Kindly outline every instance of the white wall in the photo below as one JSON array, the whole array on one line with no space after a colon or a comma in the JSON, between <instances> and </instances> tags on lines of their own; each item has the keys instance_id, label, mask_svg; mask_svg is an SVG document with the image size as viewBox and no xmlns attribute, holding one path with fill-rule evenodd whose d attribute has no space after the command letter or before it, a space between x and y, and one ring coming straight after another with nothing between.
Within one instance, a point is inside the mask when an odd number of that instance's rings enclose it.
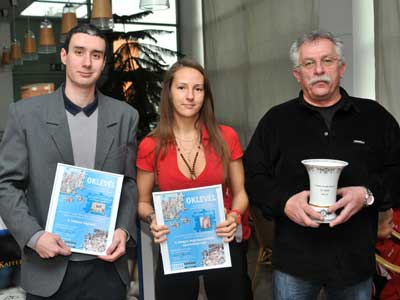
<instances>
[{"instance_id":1,"label":"white wall","mask_svg":"<svg viewBox=\"0 0 400 300\"><path fill-rule=\"evenodd\" d=\"M337 0L333 1L329 0L320 0L319 17L319 29L332 32L340 37L344 43L344 55L347 66L346 74L342 80L341 85L346 89L349 94L353 95L354 90L353 73L353 35L352 6L352 2L348 0Z\"/></svg>"},{"instance_id":2,"label":"white wall","mask_svg":"<svg viewBox=\"0 0 400 300\"><path fill-rule=\"evenodd\" d=\"M353 10L353 42L354 56L353 60L354 92L356 96L361 97L368 98L376 100L375 81L375 66L374 25L374 13L373 0L352 0Z\"/></svg>"},{"instance_id":3,"label":"white wall","mask_svg":"<svg viewBox=\"0 0 400 300\"><path fill-rule=\"evenodd\" d=\"M338 35L344 41L344 54L347 65L347 70L342 82L342 86L353 96L375 99L375 68L374 45L374 23L373 0L334 0L320 0L319 15L319 23L320 29L333 32Z\"/></svg>"}]
</instances>

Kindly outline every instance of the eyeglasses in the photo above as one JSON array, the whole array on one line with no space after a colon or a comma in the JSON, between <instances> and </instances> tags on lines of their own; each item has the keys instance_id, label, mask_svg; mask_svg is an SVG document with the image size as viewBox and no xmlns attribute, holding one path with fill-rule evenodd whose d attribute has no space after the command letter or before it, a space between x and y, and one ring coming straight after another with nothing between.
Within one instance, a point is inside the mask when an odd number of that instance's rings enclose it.
<instances>
[{"instance_id":1,"label":"eyeglasses","mask_svg":"<svg viewBox=\"0 0 400 300\"><path fill-rule=\"evenodd\" d=\"M334 57L326 57L322 59L321 59L320 63L323 67L327 67L328 68L332 66L333 66L336 61L341 61L341 59ZM315 60L309 59L310 60L306 60L297 67L303 67L308 70L311 70L315 68L317 63Z\"/></svg>"}]
</instances>

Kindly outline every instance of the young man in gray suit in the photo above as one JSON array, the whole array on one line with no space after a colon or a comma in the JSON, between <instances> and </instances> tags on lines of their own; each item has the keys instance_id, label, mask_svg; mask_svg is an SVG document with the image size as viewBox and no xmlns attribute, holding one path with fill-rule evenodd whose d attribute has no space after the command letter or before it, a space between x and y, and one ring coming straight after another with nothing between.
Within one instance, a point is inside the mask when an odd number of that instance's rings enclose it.
<instances>
[{"instance_id":1,"label":"young man in gray suit","mask_svg":"<svg viewBox=\"0 0 400 300\"><path fill-rule=\"evenodd\" d=\"M138 119L137 111L125 103L108 97L100 93L95 86L106 63L107 41L103 34L94 25L84 24L76 27L69 32L64 47L61 51L61 59L66 68L66 83L52 94L14 103L10 107L8 122L0 148L0 215L22 249L21 285L27 292L27 299L94 299L98 300L125 299L126 287L129 282L126 253L126 240L135 241L135 224L137 201L135 162L137 145L136 134ZM57 235L44 231L57 163L63 163L121 174L125 174L113 242L107 250L107 255L98 257L72 253L67 245Z\"/></svg>"}]
</instances>

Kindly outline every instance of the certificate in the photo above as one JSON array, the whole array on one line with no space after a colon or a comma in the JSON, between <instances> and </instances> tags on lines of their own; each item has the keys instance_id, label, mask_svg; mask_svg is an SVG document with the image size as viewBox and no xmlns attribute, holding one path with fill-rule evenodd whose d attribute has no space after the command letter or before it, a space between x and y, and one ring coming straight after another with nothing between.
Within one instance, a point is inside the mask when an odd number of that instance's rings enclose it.
<instances>
[{"instance_id":1,"label":"certificate","mask_svg":"<svg viewBox=\"0 0 400 300\"><path fill-rule=\"evenodd\" d=\"M164 224L168 227L170 232L167 235L167 241L160 244L163 264L165 274L169 274L227 267L231 267L231 261L229 247L230 244L223 242L223 238L216 236L216 225L225 220L225 215L221 185L216 185L199 188L178 190L165 192L157 192L153 193L153 198L156 216L157 224Z\"/></svg>"},{"instance_id":2,"label":"certificate","mask_svg":"<svg viewBox=\"0 0 400 300\"><path fill-rule=\"evenodd\" d=\"M1 235L5 235L9 234L9 232L3 221L1 217L0 218L0 237Z\"/></svg>"},{"instance_id":3,"label":"certificate","mask_svg":"<svg viewBox=\"0 0 400 300\"><path fill-rule=\"evenodd\" d=\"M96 255L105 255L107 249L112 242L118 209L123 179L123 175L111 173L58 163L57 167L46 225L46 231L59 235L64 242L70 247L72 252Z\"/></svg>"}]
</instances>

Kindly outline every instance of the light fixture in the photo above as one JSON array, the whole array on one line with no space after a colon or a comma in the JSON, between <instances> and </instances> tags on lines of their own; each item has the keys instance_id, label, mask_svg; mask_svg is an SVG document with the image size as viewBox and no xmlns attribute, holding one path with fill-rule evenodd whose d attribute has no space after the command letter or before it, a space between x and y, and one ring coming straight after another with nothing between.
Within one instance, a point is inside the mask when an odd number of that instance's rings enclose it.
<instances>
[{"instance_id":1,"label":"light fixture","mask_svg":"<svg viewBox=\"0 0 400 300\"><path fill-rule=\"evenodd\" d=\"M19 41L17 40L16 33L15 14L15 6L17 5L17 1L16 0L12 1L11 0L12 7L12 11L13 31L13 40L11 41L10 48L10 58L13 64L16 65L22 65L23 63L21 49Z\"/></svg>"},{"instance_id":2,"label":"light fixture","mask_svg":"<svg viewBox=\"0 0 400 300\"><path fill-rule=\"evenodd\" d=\"M45 16L45 18L40 24L39 43L39 47L38 52L41 54L49 54L56 53L56 44L54 36L53 26L51 22Z\"/></svg>"},{"instance_id":3,"label":"light fixture","mask_svg":"<svg viewBox=\"0 0 400 300\"><path fill-rule=\"evenodd\" d=\"M24 37L23 59L26 61L33 61L38 60L37 48L36 43L36 38L34 33L30 29L30 25L29 18L28 16L27 21L28 25Z\"/></svg>"},{"instance_id":4,"label":"light fixture","mask_svg":"<svg viewBox=\"0 0 400 300\"><path fill-rule=\"evenodd\" d=\"M10 59L11 59L13 64L16 65L22 65L23 63L22 55L21 50L20 44L18 40L15 39L11 42L10 47Z\"/></svg>"},{"instance_id":5,"label":"light fixture","mask_svg":"<svg viewBox=\"0 0 400 300\"><path fill-rule=\"evenodd\" d=\"M79 24L78 23L77 18L74 6L68 2L64 7L63 10L62 20L61 24L60 43L64 43L66 38L67 33L74 27Z\"/></svg>"},{"instance_id":6,"label":"light fixture","mask_svg":"<svg viewBox=\"0 0 400 300\"><path fill-rule=\"evenodd\" d=\"M11 63L10 58L10 49L6 46L4 46L2 50L2 55L1 64L4 65L9 65Z\"/></svg>"},{"instance_id":7,"label":"light fixture","mask_svg":"<svg viewBox=\"0 0 400 300\"><path fill-rule=\"evenodd\" d=\"M143 10L160 10L169 9L170 5L168 0L140 0L139 8Z\"/></svg>"},{"instance_id":8,"label":"light fixture","mask_svg":"<svg viewBox=\"0 0 400 300\"><path fill-rule=\"evenodd\" d=\"M114 26L111 7L110 0L93 0L93 5L91 19L91 23L96 26L101 30L111 30Z\"/></svg>"},{"instance_id":9,"label":"light fixture","mask_svg":"<svg viewBox=\"0 0 400 300\"><path fill-rule=\"evenodd\" d=\"M24 36L24 50L23 57L25 61L33 61L38 60L38 56L36 42L36 38L34 33L29 29L28 28Z\"/></svg>"}]
</instances>

